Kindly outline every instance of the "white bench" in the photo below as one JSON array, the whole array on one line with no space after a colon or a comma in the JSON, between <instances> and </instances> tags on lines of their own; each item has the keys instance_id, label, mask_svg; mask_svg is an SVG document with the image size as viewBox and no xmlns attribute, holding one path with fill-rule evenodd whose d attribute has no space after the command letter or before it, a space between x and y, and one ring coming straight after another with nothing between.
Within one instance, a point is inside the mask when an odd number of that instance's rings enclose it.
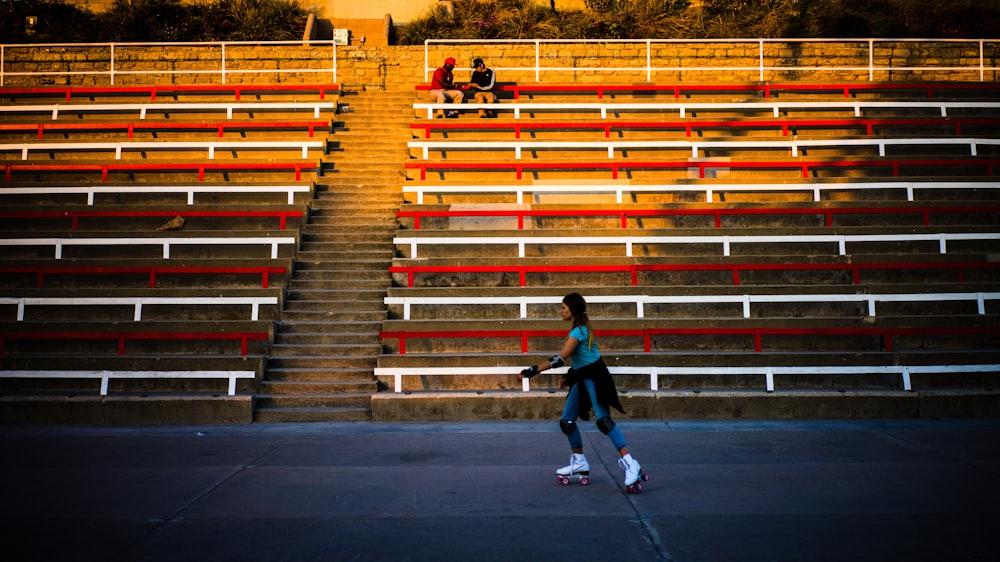
<instances>
[{"instance_id":1,"label":"white bench","mask_svg":"<svg viewBox=\"0 0 1000 562\"><path fill-rule=\"evenodd\" d=\"M194 237L187 238L170 237L152 237L148 238L24 238L0 239L0 246L53 246L55 250L54 259L62 259L62 251L64 246L128 246L157 245L162 246L163 259L170 259L170 246L175 245L267 245L271 247L271 259L277 259L279 245L297 244L297 239L293 237Z\"/></svg>"},{"instance_id":2,"label":"white bench","mask_svg":"<svg viewBox=\"0 0 1000 562\"><path fill-rule=\"evenodd\" d=\"M465 141L440 140L424 141L409 141L409 148L420 149L424 160L429 159L429 151L472 150L513 150L515 159L521 159L522 151L551 150L605 150L608 158L615 158L615 152L642 149L650 150L681 149L690 151L690 158L699 158L703 152L709 149L780 149L789 150L792 157L798 157L801 148L822 147L870 146L878 147L878 156L886 156L886 146L945 145L968 146L972 156L978 156L978 145L1000 145L1000 139L949 137L945 138L911 138L813 139L809 140L781 139L708 141L688 140L655 140L567 141L499 141L487 140Z\"/></svg>"},{"instance_id":3,"label":"white bench","mask_svg":"<svg viewBox=\"0 0 1000 562\"><path fill-rule=\"evenodd\" d=\"M206 151L208 160L215 159L215 151L238 151L265 150L269 151L290 150L299 151L303 159L308 158L310 149L326 151L326 142L321 140L299 140L269 141L248 139L240 141L142 141L116 142L60 142L0 144L0 153L20 153L21 160L28 160L29 153L47 153L69 151L104 152L113 152L116 160L121 160L123 152L172 151Z\"/></svg>"},{"instance_id":4,"label":"white bench","mask_svg":"<svg viewBox=\"0 0 1000 562\"><path fill-rule=\"evenodd\" d=\"M314 118L319 118L322 111L335 111L337 106L337 102L242 102L220 103L195 103L175 102L177 103L73 104L11 105L0 106L0 114L7 113L50 114L52 120L58 119L60 113L107 113L112 112L120 114L127 113L131 114L138 113L139 119L145 119L148 113L166 114L178 112L224 112L227 119L232 119L234 113L249 113L263 111L312 111Z\"/></svg>"},{"instance_id":5,"label":"white bench","mask_svg":"<svg viewBox=\"0 0 1000 562\"><path fill-rule=\"evenodd\" d=\"M98 193L120 194L147 193L157 194L164 193L183 193L187 195L187 205L193 205L195 193L211 194L222 193L240 194L245 193L286 193L288 205L294 204L294 194L299 193L311 193L312 185L209 185L197 186L193 185L163 186L136 184L119 186L57 186L35 187L0 187L0 196L10 194L19 195L82 194L87 195L87 205L94 206L94 196Z\"/></svg>"},{"instance_id":6,"label":"white bench","mask_svg":"<svg viewBox=\"0 0 1000 562\"><path fill-rule=\"evenodd\" d=\"M641 244L722 244L723 256L730 256L730 249L733 244L766 243L837 243L839 255L846 255L846 244L861 242L894 242L937 241L941 255L947 253L947 242L965 240L1000 240L1000 233L994 232L977 233L880 234L782 235L724 235L702 236L492 236L457 236L452 233L447 236L394 237L393 244L410 246L410 259L418 258L418 245L468 245L477 246L500 245L517 245L519 257L525 257L525 246L529 245L619 245L624 246L626 258L633 256L633 245Z\"/></svg>"},{"instance_id":7,"label":"white bench","mask_svg":"<svg viewBox=\"0 0 1000 562\"><path fill-rule=\"evenodd\" d=\"M772 303L835 302L854 302L867 303L867 316L876 317L876 302L916 302L971 301L977 304L978 314L985 315L985 300L1000 300L1000 292L969 292L961 293L845 294L840 293L826 294L792 294L786 295L764 294L710 295L588 295L587 302L607 304L630 303L636 305L636 318L644 318L645 305L656 304L730 303L741 304L744 318L751 318L751 304ZM465 296L428 297L424 296L384 297L385 305L403 305L403 320L410 320L412 306L439 305L519 305L519 318L527 318L527 306L532 305L553 305L561 302L562 296L516 296L512 297L492 296L477 297Z\"/></svg>"},{"instance_id":8,"label":"white bench","mask_svg":"<svg viewBox=\"0 0 1000 562\"><path fill-rule=\"evenodd\" d=\"M873 182L802 183L753 183L731 184L708 183L698 184L642 184L620 183L544 183L497 185L484 184L472 185L448 184L443 185L409 182L403 183L403 193L417 193L417 204L423 204L425 194L471 194L488 195L506 193L516 194L516 204L524 204L524 193L536 193L615 194L617 203L622 204L624 193L659 193L704 192L706 202L714 202L714 193L735 192L792 192L797 191L812 192L814 201L822 201L822 191L906 190L907 201L915 201L915 190L978 189L1000 189L1000 182L995 181L973 182L963 181L947 182L877 181Z\"/></svg>"},{"instance_id":9,"label":"white bench","mask_svg":"<svg viewBox=\"0 0 1000 562\"><path fill-rule=\"evenodd\" d=\"M25 306L130 306L134 308L133 321L142 321L142 311L144 305L205 305L209 306L228 305L251 305L250 319L256 322L259 318L259 306L264 305L278 305L278 298L273 296L257 297L220 297L95 297L91 298L77 297L0 297L0 305L17 305L17 321L24 321Z\"/></svg>"},{"instance_id":10,"label":"white bench","mask_svg":"<svg viewBox=\"0 0 1000 562\"><path fill-rule=\"evenodd\" d=\"M680 118L685 118L689 112L714 111L731 111L743 113L766 111L779 118L782 111L795 110L815 111L850 110L857 117L861 117L864 109L933 109L938 111L941 117L947 117L949 109L984 109L995 110L1000 108L1000 102L924 101L826 101L804 102L782 101L752 101L748 102L685 102L663 103L629 103L619 102L597 103L511 103L487 104L413 103L414 110L426 110L427 119L432 119L435 111L488 109L513 112L514 119L520 119L521 113L552 112L598 112L603 120L611 113L648 111L659 112L677 112Z\"/></svg>"},{"instance_id":11,"label":"white bench","mask_svg":"<svg viewBox=\"0 0 1000 562\"><path fill-rule=\"evenodd\" d=\"M100 395L105 397L108 393L108 384L110 379L228 379L228 396L236 395L236 379L253 379L257 374L253 371L227 371L215 370L193 371L127 371L85 370L9 370L0 372L0 378L15 379L97 379L101 380Z\"/></svg>"},{"instance_id":12,"label":"white bench","mask_svg":"<svg viewBox=\"0 0 1000 562\"><path fill-rule=\"evenodd\" d=\"M763 366L741 367L720 366L700 367L640 366L610 366L609 371L614 375L648 375L650 380L650 390L659 391L658 376L757 375L764 376L766 392L774 392L774 375L842 375L895 374L901 376L904 389L912 392L910 376L914 374L955 374L1000 372L1000 364L977 364L973 365L851 366ZM508 375L513 379L518 375L520 367L376 367L375 377L390 377L394 379L394 392L402 392L402 377L407 376L429 376ZM550 374L561 375L567 372L567 366L545 371ZM530 379L522 379L523 392L530 391Z\"/></svg>"}]
</instances>

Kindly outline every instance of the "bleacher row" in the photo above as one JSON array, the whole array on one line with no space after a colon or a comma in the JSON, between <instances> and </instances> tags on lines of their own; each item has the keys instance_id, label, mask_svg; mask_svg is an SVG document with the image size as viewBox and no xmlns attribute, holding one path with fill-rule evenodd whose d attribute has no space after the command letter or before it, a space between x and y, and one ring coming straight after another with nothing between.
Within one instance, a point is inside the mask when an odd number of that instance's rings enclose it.
<instances>
[{"instance_id":1,"label":"bleacher row","mask_svg":"<svg viewBox=\"0 0 1000 562\"><path fill-rule=\"evenodd\" d=\"M889 83L885 84L504 85L495 120L475 120L477 104L465 104L458 119L432 119L434 111L455 106L425 102L424 86L417 86L408 169L394 263L378 374L397 392L503 390L558 387L558 375L518 384L515 375L522 367L558 350L570 327L558 320L556 308L563 294L576 290L586 296L601 346L621 388L632 392L670 389L858 389L919 390L992 387L1000 378L1000 259L1000 184L997 180L1000 84Z\"/></svg>"},{"instance_id":2,"label":"bleacher row","mask_svg":"<svg viewBox=\"0 0 1000 562\"><path fill-rule=\"evenodd\" d=\"M4 224L0 252L0 395L43 396L251 395L256 392L298 243L300 226L308 220L309 202L329 144L339 90L335 84L285 85L0 88L0 162L5 174L0 185L0 215Z\"/></svg>"}]
</instances>

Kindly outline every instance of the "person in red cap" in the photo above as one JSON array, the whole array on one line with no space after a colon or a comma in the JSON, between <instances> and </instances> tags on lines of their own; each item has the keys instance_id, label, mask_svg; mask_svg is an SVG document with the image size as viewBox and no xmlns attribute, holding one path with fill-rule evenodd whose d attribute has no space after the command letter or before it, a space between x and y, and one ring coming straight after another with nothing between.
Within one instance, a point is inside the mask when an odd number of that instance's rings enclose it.
<instances>
[{"instance_id":1,"label":"person in red cap","mask_svg":"<svg viewBox=\"0 0 1000 562\"><path fill-rule=\"evenodd\" d=\"M456 61L453 57L449 57L444 60L444 65L436 70L432 77L429 95L431 99L434 103L445 103L449 99L451 103L460 104L464 102L464 95L453 82L453 77L452 70L454 69ZM458 112L454 110L448 111L446 115L444 111L438 110L435 114L436 119L444 116L451 117L457 117Z\"/></svg>"}]
</instances>

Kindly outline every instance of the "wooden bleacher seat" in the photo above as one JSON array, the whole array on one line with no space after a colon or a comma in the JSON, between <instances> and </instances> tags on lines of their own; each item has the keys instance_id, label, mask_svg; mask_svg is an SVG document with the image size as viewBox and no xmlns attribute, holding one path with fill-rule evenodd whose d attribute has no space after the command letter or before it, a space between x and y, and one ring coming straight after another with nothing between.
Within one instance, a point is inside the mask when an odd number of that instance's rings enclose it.
<instances>
[{"instance_id":1,"label":"wooden bleacher seat","mask_svg":"<svg viewBox=\"0 0 1000 562\"><path fill-rule=\"evenodd\" d=\"M533 205L529 208L457 208L447 205L423 205L399 210L396 214L405 228L420 230L424 223L445 224L456 219L515 218L517 230L525 230L527 220L532 229L546 228L546 223L586 225L593 219L598 228L612 218L623 229L633 226L640 229L650 227L651 219L670 219L673 226L692 223L723 227L723 220L745 224L755 217L760 217L771 226L778 226L772 221L782 217L813 217L822 220L822 226L834 227L834 218L871 215L889 215L899 217L910 224L925 226L930 225L932 216L960 215L964 219L982 214L984 220L1000 212L1000 206L991 204L963 205L905 205L859 206L855 203L845 203L820 206L808 205L785 206L773 205L731 207L721 204L708 204L701 206L686 203L679 206L662 205L652 206L639 204L594 206L576 205ZM705 217L706 221L681 220ZM813 220L804 224L814 224ZM438 218L447 220L433 221Z\"/></svg>"},{"instance_id":2,"label":"wooden bleacher seat","mask_svg":"<svg viewBox=\"0 0 1000 562\"><path fill-rule=\"evenodd\" d=\"M14 100L27 98L32 99L42 97L60 97L69 103L75 97L84 98L134 96L146 96L152 101L165 97L193 96L232 97L238 102L244 94L255 96L278 94L283 96L304 93L317 96L323 101L328 96L337 96L340 91L339 84L203 84L197 85L101 86L56 86L34 87L0 87L0 99Z\"/></svg>"},{"instance_id":3,"label":"wooden bleacher seat","mask_svg":"<svg viewBox=\"0 0 1000 562\"><path fill-rule=\"evenodd\" d=\"M205 236L186 233L176 236L163 236L155 232L142 235L135 233L130 236L119 236L112 232L102 236L79 237L43 236L0 237L0 246L8 248L7 257L12 258L22 253L24 257L43 257L47 254L57 260L62 259L68 248L115 247L116 256L121 260L130 255L141 257L150 255L149 247L153 249L152 255L161 255L164 260L170 260L172 252L189 253L184 251L183 247L214 247L228 255L236 247L248 247L249 251L265 259L291 256L298 244L298 236L268 236L256 235L240 236L237 232L226 236ZM207 250L196 250L203 253Z\"/></svg>"},{"instance_id":4,"label":"wooden bleacher seat","mask_svg":"<svg viewBox=\"0 0 1000 562\"><path fill-rule=\"evenodd\" d=\"M0 310L4 311L3 321L25 322L105 319L118 321L168 320L179 317L189 317L201 320L246 320L255 321L265 318L276 319L281 300L275 289L250 291L213 288L209 290L161 290L153 292L146 290L75 290L73 296L63 296L61 290L22 290L17 297L0 296Z\"/></svg>"},{"instance_id":5,"label":"wooden bleacher seat","mask_svg":"<svg viewBox=\"0 0 1000 562\"><path fill-rule=\"evenodd\" d=\"M11 182L23 174L41 178L45 181L52 181L52 176L100 174L101 182L110 182L113 174L128 177L144 174L156 177L167 176L169 181L182 181L186 174L204 182L207 174L219 174L224 181L226 176L282 173L288 175L288 180L301 181L304 174L320 174L322 162L302 159L285 161L237 159L207 161L203 160L190 160L182 161L165 159L153 162L145 160L79 161L14 161L0 162L4 172L4 181Z\"/></svg>"},{"instance_id":6,"label":"wooden bleacher seat","mask_svg":"<svg viewBox=\"0 0 1000 562\"><path fill-rule=\"evenodd\" d=\"M89 114L105 114L109 112L122 117L145 119L149 114L164 115L179 114L224 115L226 119L233 119L233 115L255 114L259 112L274 114L286 114L310 112L314 119L319 119L321 114L335 112L337 107L336 102L177 102L169 103L148 102L144 103L124 103L114 104L106 103L86 104L82 103L60 104L13 104L0 106L0 116L48 115L54 122L62 114L80 115Z\"/></svg>"},{"instance_id":7,"label":"wooden bleacher seat","mask_svg":"<svg viewBox=\"0 0 1000 562\"><path fill-rule=\"evenodd\" d=\"M97 142L52 142L0 143L0 154L9 160L18 158L22 161L30 161L32 155L37 154L39 158L59 159L65 153L110 153L116 162L130 155L147 159L152 155L175 158L177 153L203 152L206 160L215 160L217 155L224 157L227 152L233 154L232 158L236 158L239 153L281 152L288 151L298 152L303 160L310 157L310 151L328 155L327 142L319 140L257 140L246 139L231 141L171 141L165 140L149 141Z\"/></svg>"},{"instance_id":8,"label":"wooden bleacher seat","mask_svg":"<svg viewBox=\"0 0 1000 562\"><path fill-rule=\"evenodd\" d=\"M565 153L596 151L604 152L610 160L620 155L640 153L637 158L673 150L680 157L699 158L767 150L781 152L794 158L825 149L870 149L851 153L854 157L865 155L884 157L888 155L888 147L905 150L919 147L925 151L955 147L961 148L964 156L977 156L981 146L988 151L1000 144L1000 139L990 138L946 137L932 138L840 138L818 139L761 139L749 140L735 139L713 140L644 140L578 141L573 140L533 141L495 141L487 140L457 141L449 140L409 141L409 148L416 149L420 159L429 160L431 152L447 154L449 160L454 159L464 151L470 151L475 158L484 152L512 152L515 160L520 160L525 153L532 155L540 151L561 151Z\"/></svg>"},{"instance_id":9,"label":"wooden bleacher seat","mask_svg":"<svg viewBox=\"0 0 1000 562\"><path fill-rule=\"evenodd\" d=\"M300 207L280 208L272 204L264 208L236 207L230 205L220 208L208 208L204 204L194 208L160 208L149 206L137 211L128 206L120 206L109 208L96 208L92 204L84 207L64 206L57 210L11 210L0 205L0 219L4 220L4 229L13 229L20 226L36 230L40 224L48 225L54 223L68 226L71 231L81 231L81 220L85 229L99 227L105 229L111 224L120 226L131 219L138 219L154 228L167 219L182 216L188 223L192 219L217 219L198 222L196 227L214 230L225 229L239 229L237 225L254 225L267 231L277 226L278 230L287 230L290 222L296 227L305 222L306 212Z\"/></svg>"},{"instance_id":10,"label":"wooden bleacher seat","mask_svg":"<svg viewBox=\"0 0 1000 562\"><path fill-rule=\"evenodd\" d=\"M792 118L711 120L703 119L671 120L613 120L513 121L483 122L460 120L425 120L411 123L409 128L422 131L423 139L431 139L434 131L448 136L457 133L474 133L489 131L512 133L515 139L521 139L523 133L556 132L591 130L602 132L601 138L611 138L613 132L622 135L666 131L683 131L686 138L709 131L727 132L766 131L775 131L786 137L792 134L830 130L842 130L859 131L871 137L881 130L904 131L908 129L935 130L958 136L970 131L994 131L1000 123L1000 118L988 117L879 118L863 117L819 119Z\"/></svg>"},{"instance_id":11,"label":"wooden bleacher seat","mask_svg":"<svg viewBox=\"0 0 1000 562\"><path fill-rule=\"evenodd\" d=\"M706 178L719 171L743 170L747 172L780 170L785 172L779 179L822 177L838 177L833 174L859 170L873 173L881 177L918 177L950 175L963 176L978 175L993 177L1000 162L998 158L971 157L935 158L837 158L833 157L786 160L716 160L712 159L686 160L638 160L610 159L603 161L524 161L501 162L491 161L407 161L405 168L418 171L420 181L426 181L428 173L444 174L451 172L457 174L510 173L519 181L527 173L540 177L557 177L559 173L592 174L614 180L625 174L635 177L644 172L661 174L665 171L672 171L686 177L690 170L696 170L698 179Z\"/></svg>"},{"instance_id":12,"label":"wooden bleacher seat","mask_svg":"<svg viewBox=\"0 0 1000 562\"><path fill-rule=\"evenodd\" d=\"M288 258L273 260L254 258L227 258L223 264L217 259L175 259L143 259L117 260L112 264L96 259L21 259L0 261L0 286L11 288L34 288L57 287L71 288L108 286L115 287L144 287L152 289L167 287L215 287L220 289L232 287L270 287L273 281L287 280L290 270Z\"/></svg>"},{"instance_id":13,"label":"wooden bleacher seat","mask_svg":"<svg viewBox=\"0 0 1000 562\"><path fill-rule=\"evenodd\" d=\"M610 247L610 254L631 258L637 245L646 248L647 255L660 255L650 247L661 245L672 248L667 255L679 255L679 244L714 248L717 256L731 256L733 246L767 244L781 245L790 255L802 252L822 252L846 255L849 246L867 247L873 244L897 245L910 244L914 247L937 247L941 254L947 254L950 247L979 247L1000 239L1000 232L950 232L938 230L906 233L887 232L849 233L831 234L820 231L815 233L800 229L795 232L764 234L725 233L704 235L696 233L651 231L638 235L593 233L574 235L570 232L556 232L549 235L538 235L531 233L508 235L504 233L457 236L446 231L421 231L410 236L397 236L393 240L404 256L413 259L419 258L419 246L431 247L431 256L464 255L460 249L450 253L445 247L464 246L480 249L492 246L506 247L508 256L527 257L530 248L545 248L536 252L542 255L551 255L560 247L601 246ZM535 250L531 250L531 255L537 255Z\"/></svg>"},{"instance_id":14,"label":"wooden bleacher seat","mask_svg":"<svg viewBox=\"0 0 1000 562\"><path fill-rule=\"evenodd\" d=\"M44 353L51 356L102 355L160 355L198 353L247 356L266 352L273 329L272 321L181 322L135 322L110 324L71 322L53 323L15 322L0 322L0 356L11 357Z\"/></svg>"},{"instance_id":15,"label":"wooden bleacher seat","mask_svg":"<svg viewBox=\"0 0 1000 562\"><path fill-rule=\"evenodd\" d=\"M988 302L1000 300L1000 291L950 292L896 292L892 293L820 292L794 292L790 289L764 287L756 292L708 289L692 294L666 294L661 287L643 287L641 291L587 294L589 310L599 313L613 310L616 315L633 311L635 318L672 318L675 307L661 305L708 305L705 315L735 318L762 317L760 309L767 309L769 304L819 304L825 313L854 317L876 318L881 307L891 308L892 303L958 302L956 309L985 316ZM396 291L400 295L391 294L383 300L401 321L414 319L412 312L414 307L431 309L417 318L449 317L449 311L472 306L488 310L482 312L492 318L524 319L548 315L561 301L563 294L538 294L526 295L520 290L508 297L495 291L485 294L482 290L468 291L457 295L453 289L420 290L414 295L414 290ZM529 306L540 311L529 315ZM939 314L928 310L926 314Z\"/></svg>"},{"instance_id":16,"label":"wooden bleacher seat","mask_svg":"<svg viewBox=\"0 0 1000 562\"><path fill-rule=\"evenodd\" d=\"M1000 89L995 83L985 82L835 83L756 83L672 84L611 84L603 83L581 84L499 84L496 89L501 93L510 93L513 99L520 99L521 95L534 96L557 94L596 95L599 100L608 95L644 95L664 93L676 98L701 94L738 93L751 93L766 98L778 97L783 93L841 93L843 97L848 98L864 92L881 95L900 93L915 92L923 97L932 98L937 94L962 92L988 95ZM414 88L418 91L430 90L429 84L419 84Z\"/></svg>"},{"instance_id":17,"label":"wooden bleacher seat","mask_svg":"<svg viewBox=\"0 0 1000 562\"><path fill-rule=\"evenodd\" d=\"M604 120L612 116L650 114L675 116L683 119L690 114L717 113L741 114L748 117L767 115L775 117L814 114L818 112L830 113L837 111L860 117L873 110L883 111L895 109L905 109L913 111L915 115L938 115L944 118L958 110L968 111L995 112L1000 106L1000 102L990 101L884 101L849 100L843 101L727 102L646 102L642 103L618 102L585 103L563 102L526 102L490 104L465 103L458 107L462 110L492 109L505 117L517 119L527 116L533 118L535 114L596 115ZM456 109L455 105L447 103L423 103L415 102L412 109L432 120L435 112Z\"/></svg>"},{"instance_id":18,"label":"wooden bleacher seat","mask_svg":"<svg viewBox=\"0 0 1000 562\"><path fill-rule=\"evenodd\" d=\"M141 202L147 201L153 204L161 203L161 195L180 194L186 197L180 201L187 205L195 205L195 196L199 195L198 199L219 199L240 201L245 199L247 194L264 194L266 201L274 201L268 194L274 194L282 197L281 201L289 205L309 199L315 188L314 182L298 183L280 183L268 184L264 182L232 184L231 183L215 184L207 181L199 184L182 183L176 184L159 183L155 184L140 183L116 185L99 184L81 185L73 185L32 182L28 185L0 186L0 201L11 200L22 202L27 201L40 202L53 200L53 196L85 194L85 203L92 207L100 194L103 199L118 201L131 196Z\"/></svg>"},{"instance_id":19,"label":"wooden bleacher seat","mask_svg":"<svg viewBox=\"0 0 1000 562\"><path fill-rule=\"evenodd\" d=\"M960 282L995 279L1000 263L981 256L937 259L941 256L915 255L902 259L856 259L792 260L786 256L765 258L757 256L714 260L694 258L633 258L629 260L598 258L529 258L491 259L488 263L466 258L457 263L454 258L433 259L423 258L416 264L402 258L395 260L388 270L405 287L448 285L458 282L524 287L542 285L554 279L575 279L580 286L665 284L674 279L691 284L722 283L741 285L760 283L792 284L797 278L800 284L886 282L889 274L898 274L909 280L917 273L927 279L935 271L940 282Z\"/></svg>"},{"instance_id":20,"label":"wooden bleacher seat","mask_svg":"<svg viewBox=\"0 0 1000 562\"><path fill-rule=\"evenodd\" d=\"M196 121L169 120L163 121L150 120L136 121L76 122L55 121L24 123L0 123L0 134L11 136L20 135L28 135L41 141L46 135L53 136L59 134L64 136L77 135L92 135L98 133L125 133L126 138L133 139L139 134L162 136L164 133L187 134L198 132L215 132L218 138L223 138L227 134L238 134L252 132L271 134L275 132L305 131L310 138L315 136L317 132L332 133L332 121L328 120L292 120Z\"/></svg>"},{"instance_id":21,"label":"wooden bleacher seat","mask_svg":"<svg viewBox=\"0 0 1000 562\"><path fill-rule=\"evenodd\" d=\"M973 191L1000 192L1000 181L933 181L920 178L909 181L873 181L866 179L854 180L850 178L817 178L808 182L782 181L750 181L743 183L735 183L712 181L685 181L669 183L622 182L522 182L473 184L458 182L434 182L412 181L403 185L403 193L416 195L416 204L423 204L426 195L462 194L461 202L481 200L509 194L515 195L515 204L524 204L526 194L540 196L545 194L574 195L590 201L595 194L614 194L616 204L623 204L626 195L704 193L704 203L716 202L727 193L745 193L761 195L772 193L811 193L809 200L817 202L829 199L830 192L848 192L866 198L866 192L902 192L906 201L925 200L937 200L930 195L964 190Z\"/></svg>"}]
</instances>

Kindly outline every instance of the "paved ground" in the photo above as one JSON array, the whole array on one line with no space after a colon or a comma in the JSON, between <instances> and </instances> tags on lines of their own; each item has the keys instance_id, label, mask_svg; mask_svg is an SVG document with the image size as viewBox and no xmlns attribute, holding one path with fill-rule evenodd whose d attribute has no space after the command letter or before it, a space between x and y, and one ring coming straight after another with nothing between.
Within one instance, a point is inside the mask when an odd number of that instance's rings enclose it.
<instances>
[{"instance_id":1,"label":"paved ground","mask_svg":"<svg viewBox=\"0 0 1000 562\"><path fill-rule=\"evenodd\" d=\"M564 440L555 423L270 424L182 427L0 427L0 474L5 490L0 519L3 560L242 561L300 560L317 561L563 560L792 561L995 560L1000 548L1000 420L971 419L950 421L621 421L636 456L652 477L642 495L625 494L610 442L590 424L583 424L593 471L589 487L557 485L552 471L569 459Z\"/></svg>"}]
</instances>

